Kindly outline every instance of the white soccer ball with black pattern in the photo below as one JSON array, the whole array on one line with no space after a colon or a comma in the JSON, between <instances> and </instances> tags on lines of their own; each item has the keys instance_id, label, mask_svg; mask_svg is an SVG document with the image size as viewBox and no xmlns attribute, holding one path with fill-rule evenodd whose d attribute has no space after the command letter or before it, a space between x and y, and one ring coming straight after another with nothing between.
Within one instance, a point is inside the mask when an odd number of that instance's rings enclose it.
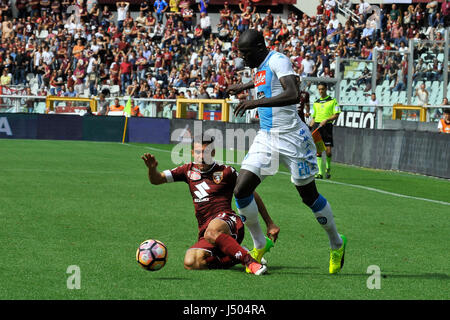
<instances>
[{"instance_id":1,"label":"white soccer ball with black pattern","mask_svg":"<svg viewBox=\"0 0 450 320\"><path fill-rule=\"evenodd\" d=\"M165 244L158 240L150 239L141 243L138 248L136 254L136 259L139 265L146 270L151 271L157 271L161 269L165 265L167 261L167 256L168 252Z\"/></svg>"}]
</instances>

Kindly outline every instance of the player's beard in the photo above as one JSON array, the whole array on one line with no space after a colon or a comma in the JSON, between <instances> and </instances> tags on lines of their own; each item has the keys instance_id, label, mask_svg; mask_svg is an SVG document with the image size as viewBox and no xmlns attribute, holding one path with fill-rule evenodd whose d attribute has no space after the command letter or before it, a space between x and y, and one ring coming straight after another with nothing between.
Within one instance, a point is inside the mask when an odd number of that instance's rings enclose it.
<instances>
[{"instance_id":1,"label":"player's beard","mask_svg":"<svg viewBox=\"0 0 450 320\"><path fill-rule=\"evenodd\" d=\"M204 159L200 162L193 161L195 162L193 162L198 169L202 172L205 172L211 169L214 164L214 162L210 164L207 164Z\"/></svg>"}]
</instances>

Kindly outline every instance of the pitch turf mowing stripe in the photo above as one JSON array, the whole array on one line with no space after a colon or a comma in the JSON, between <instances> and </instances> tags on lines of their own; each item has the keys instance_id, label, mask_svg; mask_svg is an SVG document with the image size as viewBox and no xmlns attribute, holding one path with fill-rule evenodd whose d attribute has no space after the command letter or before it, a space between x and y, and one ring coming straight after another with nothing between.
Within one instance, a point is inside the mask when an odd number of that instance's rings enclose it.
<instances>
[{"instance_id":1,"label":"pitch turf mowing stripe","mask_svg":"<svg viewBox=\"0 0 450 320\"><path fill-rule=\"evenodd\" d=\"M366 190L394 196L397 197L407 198L417 200L426 201L439 204L446 205L450 205L450 203L442 201L429 199L425 198L411 196L395 193L382 190L370 187L363 186L334 181L328 180L317 180L315 181L320 181L322 182L336 184L351 187L358 188ZM278 172L281 174L290 175L290 173L281 171Z\"/></svg>"},{"instance_id":2,"label":"pitch turf mowing stripe","mask_svg":"<svg viewBox=\"0 0 450 320\"><path fill-rule=\"evenodd\" d=\"M365 190L376 192L389 195L396 197L400 197L405 198L416 200L425 201L433 203L445 205L449 206L450 204L449 202L442 201L424 198L422 197L417 197L400 194L365 186L352 184L328 180L317 180L322 181L328 183L336 184L345 186L349 187L358 188ZM158 148L150 147L144 147L147 149L167 153L171 153L171 151ZM290 175L290 173L280 170L279 169L278 173L286 175ZM226 164L233 165L241 165L233 162L225 162Z\"/></svg>"}]
</instances>

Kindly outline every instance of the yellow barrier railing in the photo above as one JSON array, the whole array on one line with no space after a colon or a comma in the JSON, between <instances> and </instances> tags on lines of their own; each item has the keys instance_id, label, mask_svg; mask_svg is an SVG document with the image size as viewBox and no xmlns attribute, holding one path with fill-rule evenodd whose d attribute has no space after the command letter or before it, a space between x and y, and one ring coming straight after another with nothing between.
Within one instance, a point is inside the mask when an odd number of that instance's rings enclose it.
<instances>
[{"instance_id":1,"label":"yellow barrier railing","mask_svg":"<svg viewBox=\"0 0 450 320\"><path fill-rule=\"evenodd\" d=\"M177 106L176 111L176 118L186 118L188 110L187 109L189 105L196 104L198 105L197 116L197 120L204 120L205 105L210 104L220 104L221 106L220 113L221 111L220 117L220 121L229 122L229 112L230 106L228 100L222 99L177 99L176 106Z\"/></svg>"},{"instance_id":2,"label":"yellow barrier railing","mask_svg":"<svg viewBox=\"0 0 450 320\"><path fill-rule=\"evenodd\" d=\"M92 112L96 112L97 110L97 101L94 99L87 98L69 97L49 96L46 99L46 113L47 113L52 110L54 110L54 102L57 101L71 101L78 102L76 101L83 102L88 102Z\"/></svg>"},{"instance_id":3,"label":"yellow barrier railing","mask_svg":"<svg viewBox=\"0 0 450 320\"><path fill-rule=\"evenodd\" d=\"M419 121L424 122L426 122L427 116L427 108L422 106L403 105L401 104L394 104L393 106L392 119L395 120L402 120L402 116L405 110L406 111L411 110L415 111L419 111ZM415 114L412 115L415 116Z\"/></svg>"}]
</instances>

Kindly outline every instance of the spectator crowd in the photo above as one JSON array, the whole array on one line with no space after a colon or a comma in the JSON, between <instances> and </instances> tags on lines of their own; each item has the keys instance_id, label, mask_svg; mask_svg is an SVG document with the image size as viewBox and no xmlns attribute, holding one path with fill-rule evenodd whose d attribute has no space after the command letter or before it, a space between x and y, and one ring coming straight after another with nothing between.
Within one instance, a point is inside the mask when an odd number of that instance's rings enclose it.
<instances>
[{"instance_id":1,"label":"spectator crowd","mask_svg":"<svg viewBox=\"0 0 450 320\"><path fill-rule=\"evenodd\" d=\"M404 90L406 81L407 60L401 52L407 50L409 39L420 38L434 41L433 50L441 50L439 40L443 40L444 26L448 26L450 8L447 0L444 4L434 1L412 5L380 5L380 11L375 11L363 0L358 5L342 0L339 5L352 12L343 26L337 18L337 2L333 0L322 0L314 17L292 11L286 20L269 9L260 12L255 4L248 0L242 0L238 6L230 6L224 1L218 24L213 27L209 14L208 1L174 0L142 1L131 13L131 4L124 2L101 6L94 0L16 0L17 17L13 17L11 1L2 0L0 6L1 28L0 63L1 86L23 85L27 88L34 77L41 94L65 96L97 96L108 87L118 86L121 95L128 95L137 98L176 98L181 94L188 98L203 97L224 98L227 85L240 82L243 62L238 53L237 44L240 33L250 28L258 29L263 33L269 48L289 55L296 72L302 76L333 77L336 70L336 57L371 59L374 47L380 50L398 50L398 55L381 55L378 64L379 81L395 80L394 90ZM442 79L444 68L439 60L427 65L420 59L414 70L414 81ZM190 90L180 94L180 87L193 87L199 92L192 97Z\"/></svg>"}]
</instances>

